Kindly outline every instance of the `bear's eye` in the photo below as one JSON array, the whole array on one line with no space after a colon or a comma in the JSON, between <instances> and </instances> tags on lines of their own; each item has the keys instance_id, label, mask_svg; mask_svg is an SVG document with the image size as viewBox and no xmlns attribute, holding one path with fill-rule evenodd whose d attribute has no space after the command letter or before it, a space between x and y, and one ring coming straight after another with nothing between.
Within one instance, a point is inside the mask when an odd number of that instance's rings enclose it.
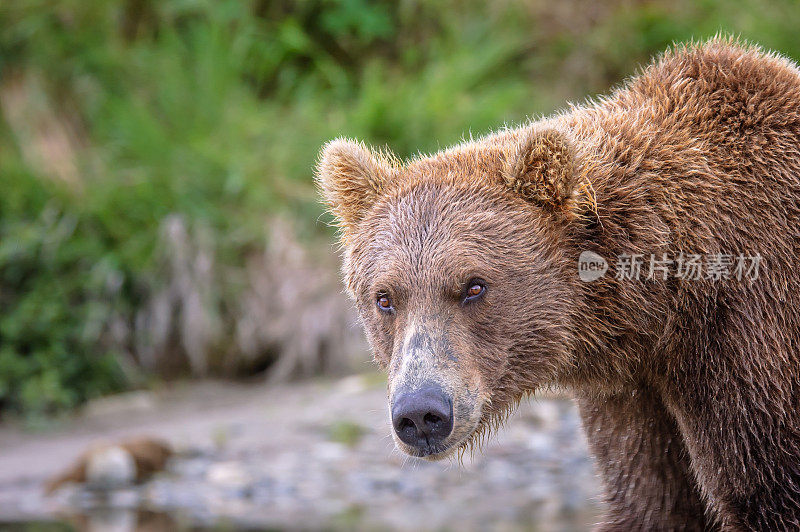
<instances>
[{"instance_id":1,"label":"bear's eye","mask_svg":"<svg viewBox=\"0 0 800 532\"><path fill-rule=\"evenodd\" d=\"M393 311L394 307L392 302L387 293L379 293L376 298L376 302L378 307L381 311L389 313Z\"/></svg>"},{"instance_id":2,"label":"bear's eye","mask_svg":"<svg viewBox=\"0 0 800 532\"><path fill-rule=\"evenodd\" d=\"M479 279L473 279L466 284L464 293L463 302L464 304L472 302L480 298L485 294L486 290L486 286L485 282Z\"/></svg>"}]
</instances>

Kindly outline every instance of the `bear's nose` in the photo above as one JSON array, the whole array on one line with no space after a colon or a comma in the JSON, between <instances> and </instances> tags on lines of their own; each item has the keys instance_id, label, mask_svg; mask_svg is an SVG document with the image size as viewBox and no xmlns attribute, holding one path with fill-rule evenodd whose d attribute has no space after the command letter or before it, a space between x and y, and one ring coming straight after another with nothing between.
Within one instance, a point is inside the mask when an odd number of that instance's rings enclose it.
<instances>
[{"instance_id":1,"label":"bear's nose","mask_svg":"<svg viewBox=\"0 0 800 532\"><path fill-rule=\"evenodd\" d=\"M394 429L400 440L409 445L421 449L433 446L443 441L451 432L453 427L452 402L440 387L431 385L423 387L417 390L400 394L394 402L392 409L392 420Z\"/></svg>"}]
</instances>

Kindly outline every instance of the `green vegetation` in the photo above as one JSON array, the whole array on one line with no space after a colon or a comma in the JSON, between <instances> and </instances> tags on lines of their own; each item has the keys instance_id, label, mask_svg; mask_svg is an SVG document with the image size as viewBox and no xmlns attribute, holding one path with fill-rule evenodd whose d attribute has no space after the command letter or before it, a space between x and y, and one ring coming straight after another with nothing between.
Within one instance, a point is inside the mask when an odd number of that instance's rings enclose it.
<instances>
[{"instance_id":1,"label":"green vegetation","mask_svg":"<svg viewBox=\"0 0 800 532\"><path fill-rule=\"evenodd\" d=\"M246 340L244 300L260 276L269 278L279 293L274 264L285 264L279 252L253 275L253 261L273 249L275 220L289 220L292 237L312 251L303 264L317 264L314 244L331 237L312 190L312 166L321 143L337 135L347 135L390 146L402 157L438 147L606 90L671 42L706 38L719 31L733 33L800 58L800 10L795 2L730 1L568 2L335 0L276 1L154 0L5 0L0 9L0 411L39 416L74 407L92 397L144 383L151 375L236 374L261 370L285 354L287 338L278 333L254 343ZM276 316L304 311L305 304L277 308ZM296 372L325 370L329 364L303 365Z\"/></svg>"},{"instance_id":2,"label":"green vegetation","mask_svg":"<svg viewBox=\"0 0 800 532\"><path fill-rule=\"evenodd\" d=\"M328 436L329 440L339 443L351 448L356 446L361 440L364 435L365 431L364 427L350 420L341 420L331 424L328 428Z\"/></svg>"}]
</instances>

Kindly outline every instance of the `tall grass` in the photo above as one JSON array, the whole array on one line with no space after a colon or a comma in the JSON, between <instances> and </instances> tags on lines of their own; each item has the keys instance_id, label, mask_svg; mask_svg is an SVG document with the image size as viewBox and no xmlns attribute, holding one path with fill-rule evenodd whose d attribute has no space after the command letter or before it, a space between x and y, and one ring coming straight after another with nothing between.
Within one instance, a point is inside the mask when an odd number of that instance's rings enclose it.
<instances>
[{"instance_id":1,"label":"tall grass","mask_svg":"<svg viewBox=\"0 0 800 532\"><path fill-rule=\"evenodd\" d=\"M337 369L366 354L354 318L338 288L327 220L314 196L311 173L320 144L343 134L391 146L402 157L430 150L607 89L674 40L708 37L720 30L740 34L798 58L800 43L795 37L800 15L793 2L651 1L568 2L331 0L280 1L144 0L8 0L0 8L0 410L40 415L76 406L90 397L146 383L153 376L249 374L269 368L275 379Z\"/></svg>"}]
</instances>

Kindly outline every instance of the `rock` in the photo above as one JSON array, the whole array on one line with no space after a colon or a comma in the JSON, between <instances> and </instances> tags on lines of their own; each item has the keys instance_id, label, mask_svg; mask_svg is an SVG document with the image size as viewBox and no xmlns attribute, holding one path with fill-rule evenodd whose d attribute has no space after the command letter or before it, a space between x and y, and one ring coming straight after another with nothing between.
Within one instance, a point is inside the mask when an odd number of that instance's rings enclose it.
<instances>
[{"instance_id":1,"label":"rock","mask_svg":"<svg viewBox=\"0 0 800 532\"><path fill-rule=\"evenodd\" d=\"M207 469L206 479L211 483L224 488L242 488L252 483L252 479L250 475L243 465L238 462L229 461L213 464Z\"/></svg>"},{"instance_id":2,"label":"rock","mask_svg":"<svg viewBox=\"0 0 800 532\"><path fill-rule=\"evenodd\" d=\"M107 490L120 488L132 484L135 480L137 475L136 466L133 456L125 449L119 446L110 446L94 453L88 458L86 468L86 484L88 488Z\"/></svg>"}]
</instances>

